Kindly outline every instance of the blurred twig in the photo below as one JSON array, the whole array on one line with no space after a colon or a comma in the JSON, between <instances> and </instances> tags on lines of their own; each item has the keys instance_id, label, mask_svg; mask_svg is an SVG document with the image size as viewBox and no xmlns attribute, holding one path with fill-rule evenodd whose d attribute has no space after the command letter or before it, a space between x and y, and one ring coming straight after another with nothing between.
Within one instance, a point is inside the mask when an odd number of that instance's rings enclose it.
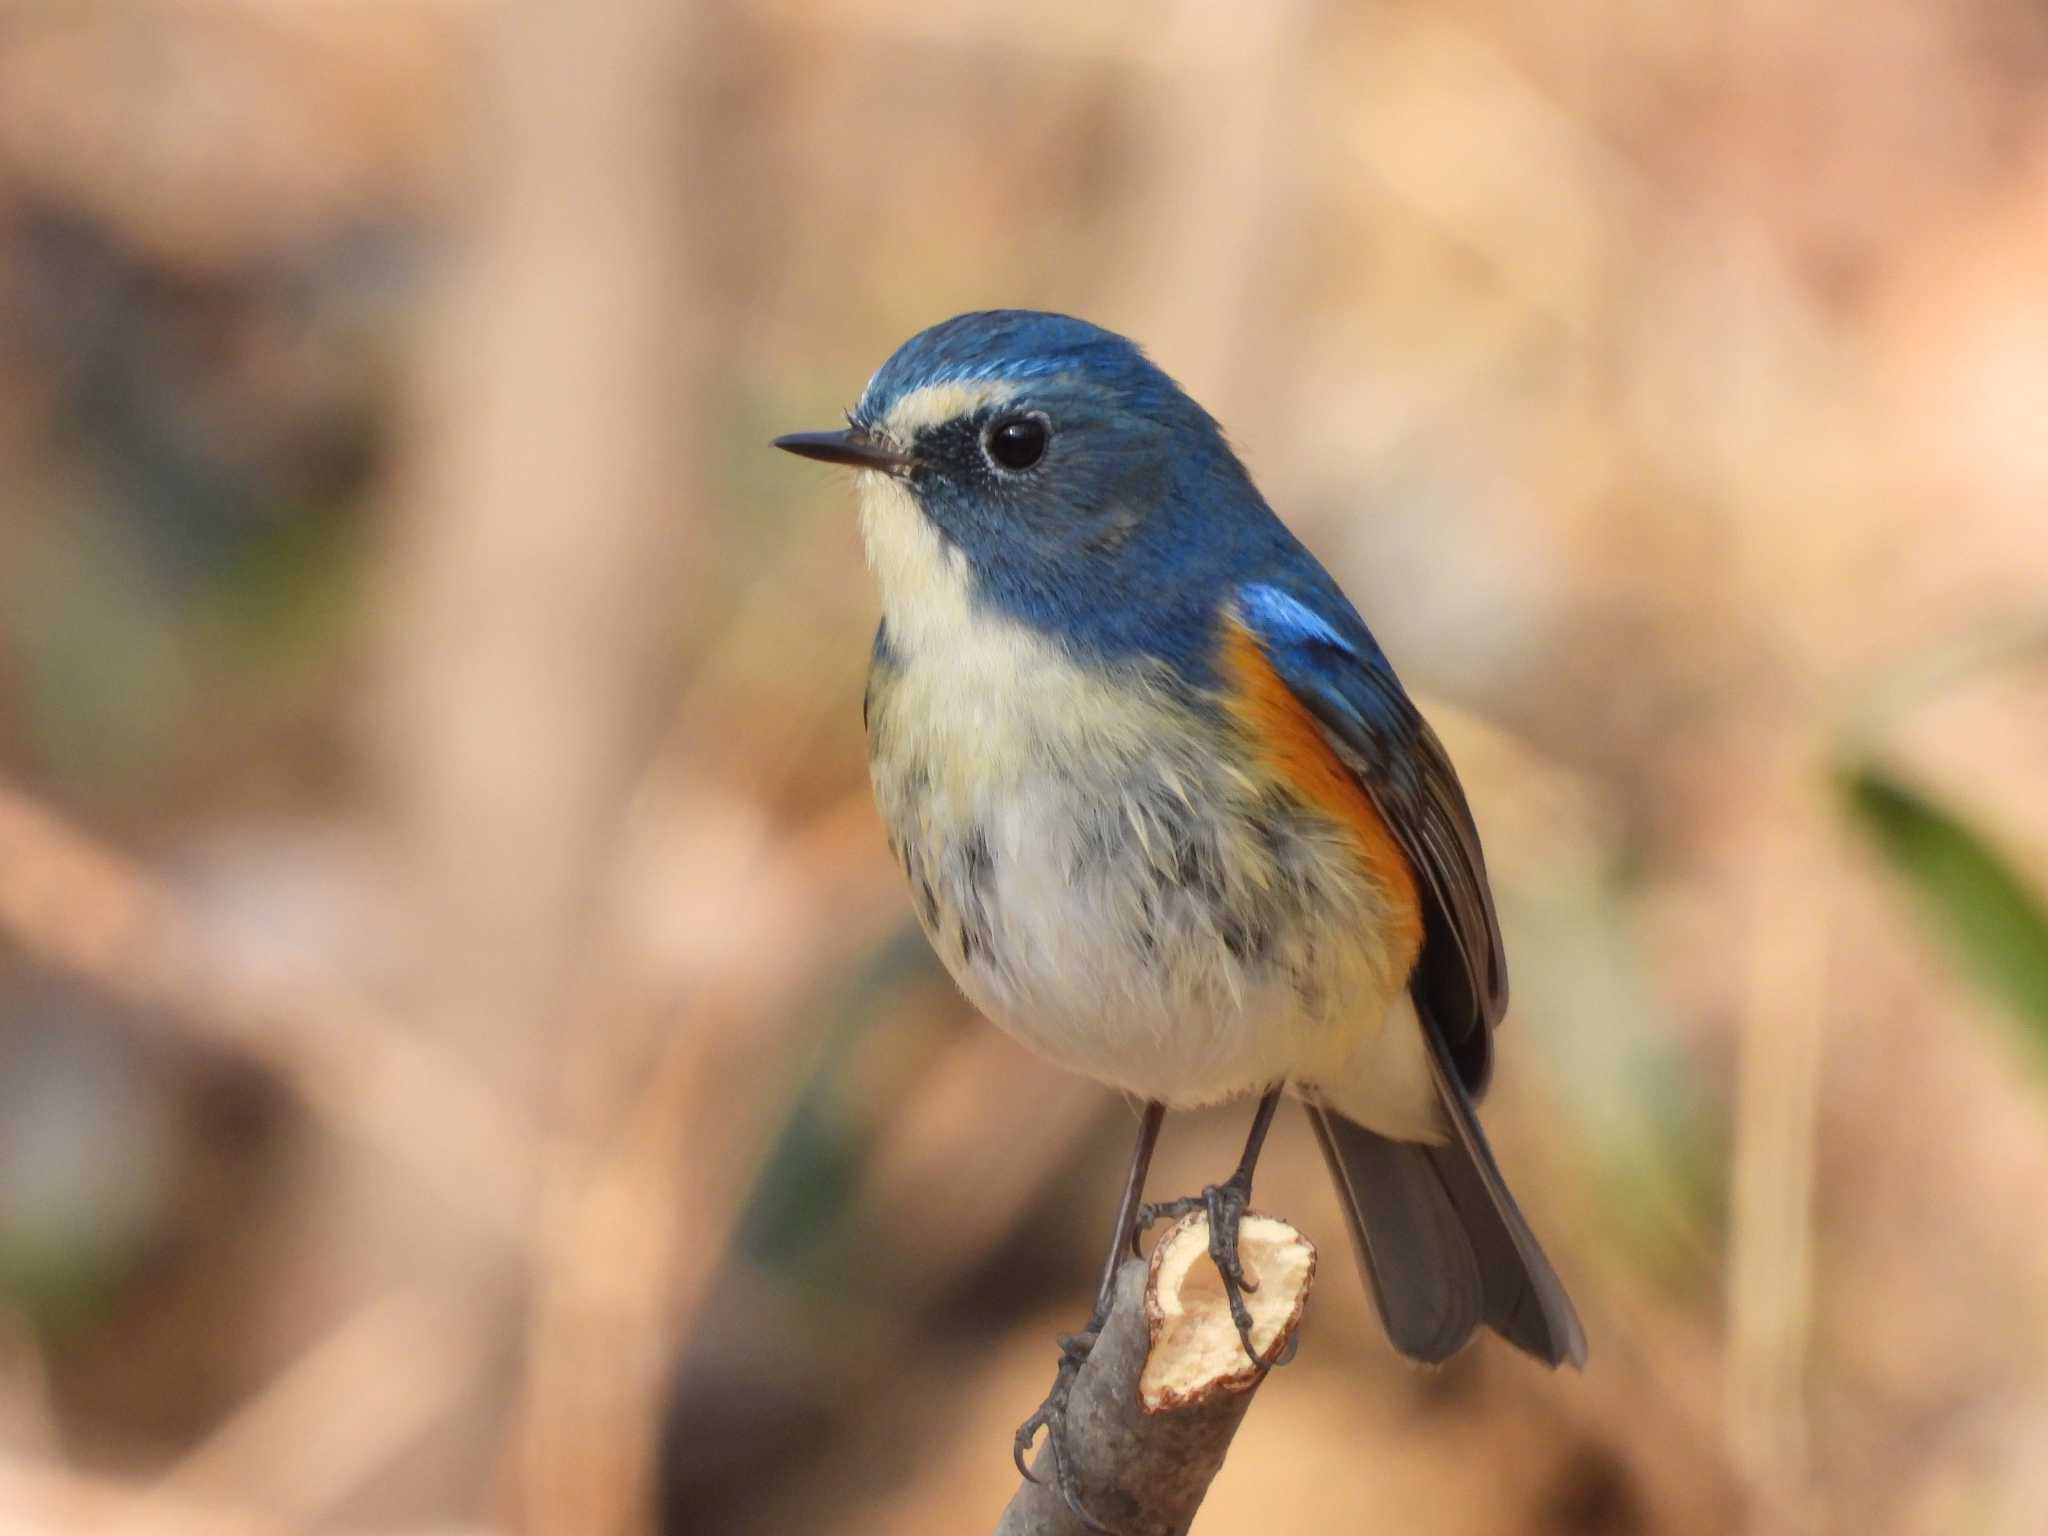
<instances>
[{"instance_id":1,"label":"blurred twig","mask_svg":"<svg viewBox=\"0 0 2048 1536\"><path fill-rule=\"evenodd\" d=\"M13 1536L77 1536L81 1532L119 1531L125 1536L300 1536L304 1528L296 1523L259 1515L235 1506L168 1499L158 1492L139 1493L112 1481L72 1471L52 1469L0 1455L0 1527ZM426 1527L435 1536L504 1536L499 1527L472 1523ZM390 1531L339 1526L337 1536L391 1536Z\"/></svg>"},{"instance_id":2,"label":"blurred twig","mask_svg":"<svg viewBox=\"0 0 2048 1536\"><path fill-rule=\"evenodd\" d=\"M1873 756L1885 738L1911 710L1963 683L2004 666L2048 660L2048 612L2014 612L1973 625L1914 652L1880 671L1872 682L1854 697L1840 732L1844 757Z\"/></svg>"},{"instance_id":3,"label":"blurred twig","mask_svg":"<svg viewBox=\"0 0 2048 1536\"><path fill-rule=\"evenodd\" d=\"M1804 820L1786 817L1774 838L1762 840L1762 866L1754 874L1755 929L1749 939L1750 971L1740 1043L1729 1247L1729 1354L1725 1405L1728 1441L1752 1499L1751 1530L1807 1530L1811 1523L1806 1393L1813 1278L1812 1210L1820 1064L1825 1034L1825 913L1816 909L1811 871L1823 862L1817 839Z\"/></svg>"},{"instance_id":4,"label":"blurred twig","mask_svg":"<svg viewBox=\"0 0 2048 1536\"><path fill-rule=\"evenodd\" d=\"M118 1484L51 1467L0 1458L0 1526L16 1536L68 1536L81 1531L119 1530L130 1536L289 1536L291 1527L240 1510L212 1504L177 1504L154 1493L139 1493Z\"/></svg>"},{"instance_id":5,"label":"blurred twig","mask_svg":"<svg viewBox=\"0 0 2048 1536\"><path fill-rule=\"evenodd\" d=\"M260 1489L262 1509L297 1529L315 1523L405 1450L478 1386L485 1363L484 1338L462 1302L393 1294L370 1303L319 1342L174 1467L153 1489L163 1508L247 1499ZM366 1384L375 1384L375 1413L338 1413L336 1407L363 1393ZM124 1536L141 1536L155 1526L130 1522L109 1528Z\"/></svg>"},{"instance_id":6,"label":"blurred twig","mask_svg":"<svg viewBox=\"0 0 2048 1536\"><path fill-rule=\"evenodd\" d=\"M494 1299L530 1286L531 1314L498 1313L500 1327L523 1327L529 1373L503 1427L513 1499L527 1531L585 1536L641 1528L649 1518L652 1448L668 1329L663 1325L674 1225L656 1213L705 1095L703 1045L678 1028L650 1056L602 1039L610 1017L575 1009L594 896L607 870L621 808L652 744L675 666L667 641L687 591L700 414L692 385L713 320L698 296L696 229L684 215L697 163L693 113L711 68L693 7L641 0L591 7L527 0L500 13L479 127L477 193L421 359L416 445L401 486L405 515L392 556L385 703L376 739L432 939L421 951L426 1016L555 1130L532 1191L538 1244L531 1273L485 1277ZM589 1094L584 1055L638 1070Z\"/></svg>"},{"instance_id":7,"label":"blurred twig","mask_svg":"<svg viewBox=\"0 0 2048 1536\"><path fill-rule=\"evenodd\" d=\"M152 874L0 783L0 930L36 961L72 974L151 1015L176 1020L182 1035L265 1065L330 1122L423 1176L450 1201L512 1233L524 1230L517 1190L533 1153L528 1127L473 1073L458 1070L441 1047L348 997L319 986L248 976L214 950Z\"/></svg>"}]
</instances>

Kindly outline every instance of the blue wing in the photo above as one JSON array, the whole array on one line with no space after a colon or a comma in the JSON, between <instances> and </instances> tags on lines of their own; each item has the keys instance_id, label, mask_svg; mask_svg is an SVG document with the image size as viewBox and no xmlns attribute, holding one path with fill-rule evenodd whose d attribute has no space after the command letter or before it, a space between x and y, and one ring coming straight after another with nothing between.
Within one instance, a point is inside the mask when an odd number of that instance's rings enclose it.
<instances>
[{"instance_id":1,"label":"blue wing","mask_svg":"<svg viewBox=\"0 0 2048 1536\"><path fill-rule=\"evenodd\" d=\"M1254 583L1238 591L1239 613L1264 647L1276 672L1315 717L1335 752L1364 786L1410 863L1423 896L1425 941L1410 988L1447 1047L1464 1087L1475 1097L1483 1091L1491 1069L1491 1032L1506 1012L1508 992L1505 956L1476 825L1448 755L1407 694L1366 627L1332 584L1323 591Z\"/></svg>"}]
</instances>

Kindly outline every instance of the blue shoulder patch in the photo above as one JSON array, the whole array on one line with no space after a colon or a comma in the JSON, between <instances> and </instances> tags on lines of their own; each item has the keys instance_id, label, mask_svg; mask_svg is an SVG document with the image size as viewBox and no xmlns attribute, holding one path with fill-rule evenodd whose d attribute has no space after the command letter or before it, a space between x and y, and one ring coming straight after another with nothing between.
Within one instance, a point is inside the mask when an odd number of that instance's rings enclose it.
<instances>
[{"instance_id":1,"label":"blue shoulder patch","mask_svg":"<svg viewBox=\"0 0 2048 1536\"><path fill-rule=\"evenodd\" d=\"M1245 619L1257 630L1272 640L1325 645L1351 655L1358 655L1357 648L1318 612L1282 589L1264 584L1250 584L1239 589L1239 600Z\"/></svg>"}]
</instances>

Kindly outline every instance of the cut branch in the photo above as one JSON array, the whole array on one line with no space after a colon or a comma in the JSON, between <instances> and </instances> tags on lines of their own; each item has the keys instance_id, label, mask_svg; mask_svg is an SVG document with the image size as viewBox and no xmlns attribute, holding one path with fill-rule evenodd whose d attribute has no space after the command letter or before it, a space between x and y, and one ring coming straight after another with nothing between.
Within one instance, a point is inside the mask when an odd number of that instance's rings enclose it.
<instances>
[{"instance_id":1,"label":"cut branch","mask_svg":"<svg viewBox=\"0 0 2048 1536\"><path fill-rule=\"evenodd\" d=\"M1247 1276L1258 1286L1244 1297L1253 1317L1252 1343L1264 1365L1250 1360L1230 1315L1219 1276L1208 1256L1208 1218L1198 1212L1182 1220L1160 1240L1149 1263L1135 1258L1121 1268L1111 1317L1076 1379L1067 1410L1066 1448L1077 1469L1084 1503L1096 1520L1119 1536L1179 1536L1187 1531L1270 1364L1291 1349L1314 1276L1316 1250L1294 1227L1273 1217L1246 1215L1238 1246ZM1033 1463L1034 1482L1023 1483L1002 1516L996 1536L1082 1536L1089 1529L1068 1509L1054 1486L1054 1452L1045 1443Z\"/></svg>"}]
</instances>

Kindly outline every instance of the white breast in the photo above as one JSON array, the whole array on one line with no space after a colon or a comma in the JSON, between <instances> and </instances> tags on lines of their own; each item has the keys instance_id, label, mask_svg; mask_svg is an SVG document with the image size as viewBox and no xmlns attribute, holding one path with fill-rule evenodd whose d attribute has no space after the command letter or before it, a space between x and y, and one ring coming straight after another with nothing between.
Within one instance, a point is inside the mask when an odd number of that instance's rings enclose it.
<instances>
[{"instance_id":1,"label":"white breast","mask_svg":"<svg viewBox=\"0 0 2048 1536\"><path fill-rule=\"evenodd\" d=\"M1275 817L1269 782L1196 729L1187 705L1140 667L1109 681L1036 631L975 605L964 558L942 539L898 481L862 474L863 534L882 593L892 661L879 665L871 688L870 749L875 791L937 952L976 1007L1028 1046L1067 1067L1144 1097L1184 1106L1227 1098L1282 1080L1337 1086L1348 1113L1390 1132L1434 1127L1426 1062L1387 944L1382 898L1339 835L1306 812Z\"/></svg>"}]
</instances>

